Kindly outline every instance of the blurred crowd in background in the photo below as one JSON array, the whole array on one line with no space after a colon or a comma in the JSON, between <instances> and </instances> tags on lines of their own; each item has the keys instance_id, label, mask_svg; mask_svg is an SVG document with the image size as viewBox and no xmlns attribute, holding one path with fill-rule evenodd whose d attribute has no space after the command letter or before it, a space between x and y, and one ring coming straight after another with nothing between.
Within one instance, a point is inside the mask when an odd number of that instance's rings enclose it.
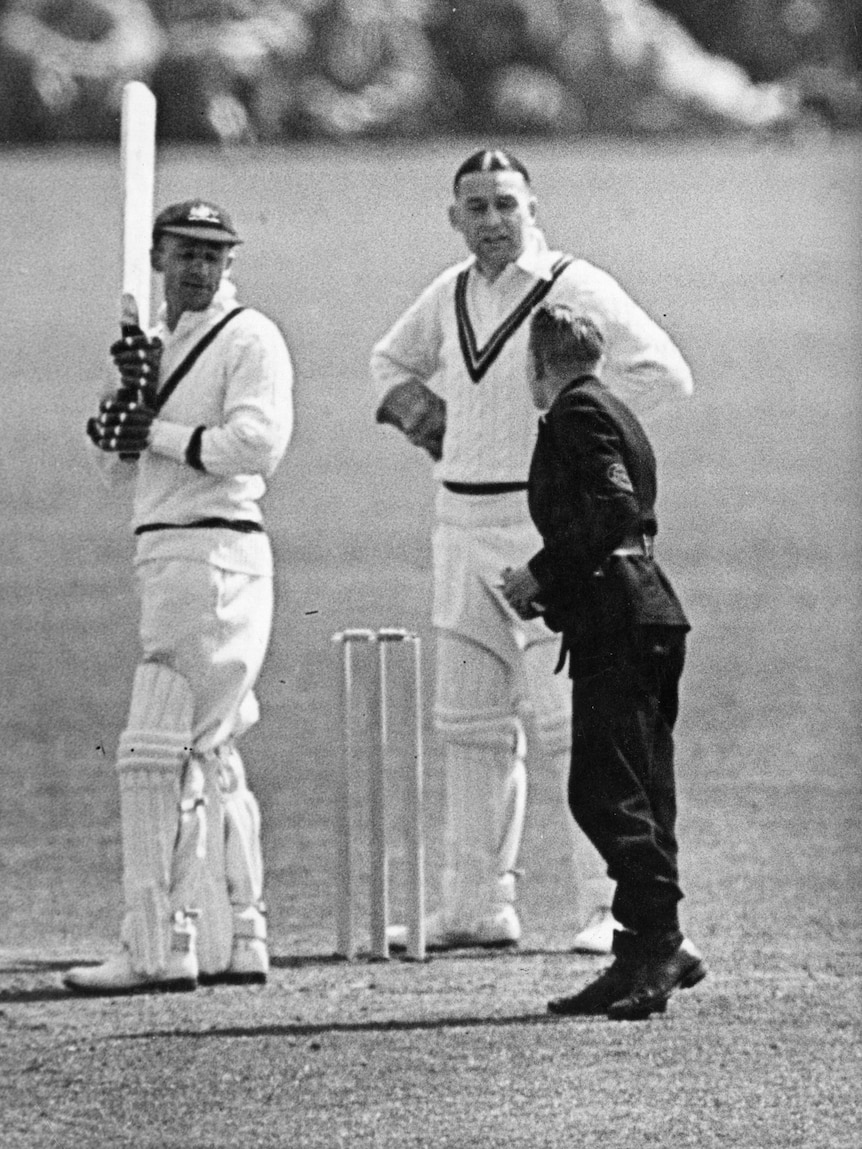
<instances>
[{"instance_id":1,"label":"blurred crowd in background","mask_svg":"<svg viewBox=\"0 0 862 1149\"><path fill-rule=\"evenodd\" d=\"M0 0L0 143L117 140L121 87L133 78L151 86L159 101L159 137L163 140L239 142L431 136L443 132L494 134L670 133L711 130L782 130L809 122L839 129L862 125L861 49L862 0L423 0Z\"/></svg>"}]
</instances>

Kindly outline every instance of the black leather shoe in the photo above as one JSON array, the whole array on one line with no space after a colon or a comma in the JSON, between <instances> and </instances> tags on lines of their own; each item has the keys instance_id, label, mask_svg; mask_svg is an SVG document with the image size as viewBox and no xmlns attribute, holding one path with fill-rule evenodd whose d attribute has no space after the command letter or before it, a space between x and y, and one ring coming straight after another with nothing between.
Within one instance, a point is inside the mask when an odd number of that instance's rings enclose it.
<instances>
[{"instance_id":1,"label":"black leather shoe","mask_svg":"<svg viewBox=\"0 0 862 1149\"><path fill-rule=\"evenodd\" d=\"M670 995L677 989L691 988L707 976L707 968L699 952L689 940L685 938L681 945L670 953L663 953L661 949L641 951L624 997L616 999L607 1009L608 1017L614 1020L644 1020L652 1014L665 1012Z\"/></svg>"},{"instance_id":2,"label":"black leather shoe","mask_svg":"<svg viewBox=\"0 0 862 1149\"><path fill-rule=\"evenodd\" d=\"M638 965L637 936L631 932L616 930L613 936L613 952L616 960L600 976L576 994L553 999L547 1004L548 1012L560 1016L592 1016L605 1014L611 1005L625 996L633 986L633 977Z\"/></svg>"}]
</instances>

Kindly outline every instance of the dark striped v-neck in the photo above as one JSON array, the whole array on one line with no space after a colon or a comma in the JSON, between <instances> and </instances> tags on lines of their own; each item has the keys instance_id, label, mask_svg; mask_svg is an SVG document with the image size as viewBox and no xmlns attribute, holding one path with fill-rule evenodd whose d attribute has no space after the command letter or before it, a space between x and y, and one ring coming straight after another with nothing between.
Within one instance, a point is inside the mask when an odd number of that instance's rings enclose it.
<instances>
[{"instance_id":1,"label":"dark striped v-neck","mask_svg":"<svg viewBox=\"0 0 862 1149\"><path fill-rule=\"evenodd\" d=\"M466 367L473 382L478 384L498 357L507 342L523 323L535 307L547 296L557 279L573 261L572 255L563 255L552 265L550 279L537 282L516 307L495 330L483 348L478 347L475 333L467 310L466 293L469 268L460 272L456 280L455 295L456 318L459 341Z\"/></svg>"}]
</instances>

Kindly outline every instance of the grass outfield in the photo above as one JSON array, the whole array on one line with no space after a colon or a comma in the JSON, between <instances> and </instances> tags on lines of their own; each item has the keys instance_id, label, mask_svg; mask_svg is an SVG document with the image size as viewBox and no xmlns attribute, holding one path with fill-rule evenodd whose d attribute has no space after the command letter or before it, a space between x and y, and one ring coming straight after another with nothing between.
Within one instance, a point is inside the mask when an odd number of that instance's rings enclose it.
<instances>
[{"instance_id":1,"label":"grass outfield","mask_svg":"<svg viewBox=\"0 0 862 1149\"><path fill-rule=\"evenodd\" d=\"M263 805L274 972L264 991L213 989L164 1000L71 1001L58 987L63 968L111 952L121 912L117 792L112 762L137 655L127 508L110 504L87 470L82 440L117 324L118 158L108 151L5 152L0 170L0 220L7 247L0 296L2 534L0 616L0 1105L3 1148L422 1147L850 1149L860 1144L860 825L858 624L860 365L859 140L816 137L788 145L730 141L653 146L609 143L524 144L550 240L609 268L674 335L695 369L697 397L650 426L660 459L661 556L694 621L678 742L684 926L708 958L713 976L648 1024L548 1020L546 998L580 985L601 963L566 953L577 919L556 779L534 770L521 899L526 938L518 955L439 957L421 966L335 962L331 898L334 675L329 635L344 625L407 625L426 635L431 684L429 541L433 479L424 458L371 420L365 369L370 345L433 275L461 252L444 216L451 173L471 142L386 150L168 150L160 157L159 202L205 194L229 207L247 241L236 264L241 293L283 325L297 361L297 433L266 504L280 566L276 631L260 688L265 720L244 741L249 771ZM429 825L440 808L436 743L429 729ZM441 849L429 833L431 889Z\"/></svg>"}]
</instances>

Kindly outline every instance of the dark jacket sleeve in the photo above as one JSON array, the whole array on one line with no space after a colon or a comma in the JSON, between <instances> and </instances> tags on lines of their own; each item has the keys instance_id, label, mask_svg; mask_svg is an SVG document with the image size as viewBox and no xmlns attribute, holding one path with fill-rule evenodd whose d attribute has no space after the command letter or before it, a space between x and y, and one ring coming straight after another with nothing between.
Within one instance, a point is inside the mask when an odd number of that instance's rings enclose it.
<instances>
[{"instance_id":1,"label":"dark jacket sleeve","mask_svg":"<svg viewBox=\"0 0 862 1149\"><path fill-rule=\"evenodd\" d=\"M640 508L624 461L620 436L612 418L587 391L576 389L559 397L542 424L531 478L530 504L545 545L527 564L542 588L540 599L557 597L592 575L623 541L640 533Z\"/></svg>"}]
</instances>

